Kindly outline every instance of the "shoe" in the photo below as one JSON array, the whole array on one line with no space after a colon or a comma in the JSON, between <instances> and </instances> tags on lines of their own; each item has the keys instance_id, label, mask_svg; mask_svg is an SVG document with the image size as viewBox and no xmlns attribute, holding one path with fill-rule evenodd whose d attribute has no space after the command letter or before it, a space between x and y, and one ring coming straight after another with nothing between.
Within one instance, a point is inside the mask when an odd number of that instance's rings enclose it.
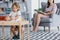
<instances>
[{"instance_id":1,"label":"shoe","mask_svg":"<svg viewBox=\"0 0 60 40\"><path fill-rule=\"evenodd\" d=\"M17 39L20 39L19 33L17 36Z\"/></svg>"},{"instance_id":2,"label":"shoe","mask_svg":"<svg viewBox=\"0 0 60 40\"><path fill-rule=\"evenodd\" d=\"M17 39L17 36L15 34L12 39Z\"/></svg>"}]
</instances>

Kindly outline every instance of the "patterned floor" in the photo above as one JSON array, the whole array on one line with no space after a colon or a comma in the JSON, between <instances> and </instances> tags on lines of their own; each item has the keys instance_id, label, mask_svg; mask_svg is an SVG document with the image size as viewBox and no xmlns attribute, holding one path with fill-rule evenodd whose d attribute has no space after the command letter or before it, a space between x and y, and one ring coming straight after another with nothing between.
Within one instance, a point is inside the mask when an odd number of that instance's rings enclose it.
<instances>
[{"instance_id":1,"label":"patterned floor","mask_svg":"<svg viewBox=\"0 0 60 40\"><path fill-rule=\"evenodd\" d=\"M36 32L30 32L30 40L60 40L60 32L50 31L52 32L44 31L46 32L39 30ZM9 40L9 35L10 37L9 32L9 27L7 30L5 27L5 40ZM27 40L27 31L25 31L24 34L24 40ZM0 30L0 40L1 40L2 36L1 33L2 35L1 30L0 28Z\"/></svg>"},{"instance_id":2,"label":"patterned floor","mask_svg":"<svg viewBox=\"0 0 60 40\"><path fill-rule=\"evenodd\" d=\"M60 40L60 33L58 32L40 32L40 31L36 33L31 33L30 36L31 40Z\"/></svg>"}]
</instances>

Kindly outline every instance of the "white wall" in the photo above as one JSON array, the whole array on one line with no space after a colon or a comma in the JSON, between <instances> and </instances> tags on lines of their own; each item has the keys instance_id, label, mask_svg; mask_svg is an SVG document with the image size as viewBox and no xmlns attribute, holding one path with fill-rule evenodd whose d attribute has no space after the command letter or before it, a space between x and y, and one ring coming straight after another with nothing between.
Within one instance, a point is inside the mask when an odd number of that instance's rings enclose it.
<instances>
[{"instance_id":1,"label":"white wall","mask_svg":"<svg viewBox=\"0 0 60 40\"><path fill-rule=\"evenodd\" d=\"M60 3L60 0L55 0L55 3Z\"/></svg>"},{"instance_id":2,"label":"white wall","mask_svg":"<svg viewBox=\"0 0 60 40\"><path fill-rule=\"evenodd\" d=\"M33 18L34 10L34 9L38 9L38 0L31 0L31 4L32 10L32 16Z\"/></svg>"}]
</instances>

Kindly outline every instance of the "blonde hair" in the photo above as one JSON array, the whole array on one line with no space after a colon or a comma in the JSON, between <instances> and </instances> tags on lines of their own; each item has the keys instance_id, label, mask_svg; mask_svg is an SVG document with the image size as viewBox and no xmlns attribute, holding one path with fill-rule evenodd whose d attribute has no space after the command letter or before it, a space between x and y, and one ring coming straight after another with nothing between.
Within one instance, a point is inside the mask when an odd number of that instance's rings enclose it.
<instances>
[{"instance_id":1,"label":"blonde hair","mask_svg":"<svg viewBox=\"0 0 60 40\"><path fill-rule=\"evenodd\" d=\"M19 9L17 11L21 10L20 9L20 7L18 3L16 2L15 1L12 5L12 10L14 5L15 6Z\"/></svg>"}]
</instances>

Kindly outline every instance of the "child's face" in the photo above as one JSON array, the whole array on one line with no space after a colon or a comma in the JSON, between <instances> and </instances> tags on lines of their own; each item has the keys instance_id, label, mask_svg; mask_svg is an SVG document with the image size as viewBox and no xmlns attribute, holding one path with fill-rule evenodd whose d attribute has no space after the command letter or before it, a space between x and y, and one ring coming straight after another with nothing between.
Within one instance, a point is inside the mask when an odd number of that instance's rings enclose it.
<instances>
[{"instance_id":1,"label":"child's face","mask_svg":"<svg viewBox=\"0 0 60 40\"><path fill-rule=\"evenodd\" d=\"M18 8L14 5L12 10L15 12L17 12Z\"/></svg>"}]
</instances>

